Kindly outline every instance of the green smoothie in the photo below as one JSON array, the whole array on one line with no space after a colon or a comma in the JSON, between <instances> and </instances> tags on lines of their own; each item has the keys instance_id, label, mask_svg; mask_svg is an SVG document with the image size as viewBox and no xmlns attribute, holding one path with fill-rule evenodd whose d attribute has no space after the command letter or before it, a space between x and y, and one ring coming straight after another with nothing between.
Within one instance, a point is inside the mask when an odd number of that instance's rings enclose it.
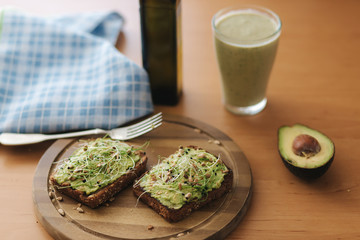
<instances>
[{"instance_id":1,"label":"green smoothie","mask_svg":"<svg viewBox=\"0 0 360 240\"><path fill-rule=\"evenodd\" d=\"M232 111L230 108L244 108L258 104L263 101L266 105L266 90L269 77L275 57L280 33L280 23L268 16L257 11L242 10L232 11L220 17L214 22L215 47L222 79L223 100L228 109Z\"/></svg>"}]
</instances>

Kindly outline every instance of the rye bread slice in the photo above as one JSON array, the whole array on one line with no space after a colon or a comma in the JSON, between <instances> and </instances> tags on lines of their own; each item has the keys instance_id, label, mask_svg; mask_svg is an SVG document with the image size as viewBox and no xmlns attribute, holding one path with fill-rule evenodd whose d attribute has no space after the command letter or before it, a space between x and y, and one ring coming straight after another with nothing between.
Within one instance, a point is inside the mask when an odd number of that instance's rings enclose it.
<instances>
[{"instance_id":1,"label":"rye bread slice","mask_svg":"<svg viewBox=\"0 0 360 240\"><path fill-rule=\"evenodd\" d=\"M101 188L94 192L89 195L86 194L86 192L74 189L70 187L65 187L57 182L54 176L56 172L51 175L49 180L56 190L63 194L68 196L76 200L81 203L93 208L97 207L108 200L116 194L125 188L133 183L136 178L137 178L146 171L147 157L144 151L137 150L136 154L140 155L140 160L136 163L134 167L121 176L112 183Z\"/></svg>"},{"instance_id":2,"label":"rye bread slice","mask_svg":"<svg viewBox=\"0 0 360 240\"><path fill-rule=\"evenodd\" d=\"M229 169L223 180L220 187L216 189L211 190L208 195L203 197L197 201L193 201L185 203L181 208L177 209L173 209L163 205L160 201L153 197L140 186L140 184L133 184L133 192L139 199L150 207L156 212L169 222L177 222L183 219L188 216L194 211L221 197L225 194L231 190L233 182L233 173L231 169L225 165ZM196 146L187 146L196 149L202 149ZM138 178L137 183L148 171Z\"/></svg>"}]
</instances>

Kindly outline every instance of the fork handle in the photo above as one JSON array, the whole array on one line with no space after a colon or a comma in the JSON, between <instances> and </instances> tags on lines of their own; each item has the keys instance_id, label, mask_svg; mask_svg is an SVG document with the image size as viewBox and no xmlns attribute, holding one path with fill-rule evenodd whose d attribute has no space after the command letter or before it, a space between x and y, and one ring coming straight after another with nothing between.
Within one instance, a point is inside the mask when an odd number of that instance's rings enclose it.
<instances>
[{"instance_id":1,"label":"fork handle","mask_svg":"<svg viewBox=\"0 0 360 240\"><path fill-rule=\"evenodd\" d=\"M58 134L29 134L7 133L2 133L0 136L0 143L4 145L20 145L36 143L44 141L53 139L68 138L82 136L96 134L106 133L106 131L101 129L96 128L96 129L74 132Z\"/></svg>"}]
</instances>

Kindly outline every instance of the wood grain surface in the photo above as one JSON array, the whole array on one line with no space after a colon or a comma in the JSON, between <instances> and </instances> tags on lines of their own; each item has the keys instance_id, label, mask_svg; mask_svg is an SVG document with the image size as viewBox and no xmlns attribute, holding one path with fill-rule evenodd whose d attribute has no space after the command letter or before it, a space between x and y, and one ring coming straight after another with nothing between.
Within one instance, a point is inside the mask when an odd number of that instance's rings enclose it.
<instances>
[{"instance_id":1,"label":"wood grain surface","mask_svg":"<svg viewBox=\"0 0 360 240\"><path fill-rule=\"evenodd\" d=\"M225 239L232 240L244 239L248 240L269 239L279 240L360 239L360 147L360 69L359 65L360 47L360 0L303 0L299 1L279 0L225 0L182 0L183 54L183 94L177 106L156 106L156 111L188 117L199 120L215 127L230 137L241 149L245 154L251 167L253 178L253 194L251 205L242 221ZM267 92L268 104L264 111L255 116L243 117L234 115L226 111L222 105L219 74L216 62L211 31L211 17L221 8L240 3L245 3L263 6L275 11L281 18L283 25L278 51ZM47 240L52 239L35 215L32 197L32 181L40 158L54 141L48 141L43 143L18 147L0 146L0 225L1 239L28 239ZM277 130L280 125L298 123L307 125L323 132L335 142L336 156L332 165L325 175L311 184L301 181L284 167L277 150ZM121 52L137 63L141 65L141 49L139 5L137 0L55 0L51 1L35 0L0 0L1 6L12 5L39 15L52 15L97 10L115 10L124 16L125 20L124 30L117 45Z\"/></svg>"},{"instance_id":2,"label":"wood grain surface","mask_svg":"<svg viewBox=\"0 0 360 240\"><path fill-rule=\"evenodd\" d=\"M41 159L35 173L33 185L33 197L36 213L38 218L50 235L57 239L170 239L174 238L199 239L218 239L227 236L240 222L249 207L252 191L252 179L251 170L246 158L239 147L228 137L216 129L199 121L177 116L165 116L165 120L162 126L143 136L128 142L130 144L140 146L147 142L151 143L145 151L148 157L148 169L159 162L159 158L168 156L177 150L179 146L195 145L205 149L222 159L233 171L234 175L232 188L230 192L221 198L196 211L182 221L175 223L169 223L134 196L130 187L116 195L115 199L96 209L92 209L82 205L83 214L76 210L78 203L74 200L56 191L49 181L49 177L61 160L71 155L80 145L79 139L65 139L56 141L45 153ZM64 215L59 214L59 211L64 211ZM149 230L150 225L153 229Z\"/></svg>"}]
</instances>

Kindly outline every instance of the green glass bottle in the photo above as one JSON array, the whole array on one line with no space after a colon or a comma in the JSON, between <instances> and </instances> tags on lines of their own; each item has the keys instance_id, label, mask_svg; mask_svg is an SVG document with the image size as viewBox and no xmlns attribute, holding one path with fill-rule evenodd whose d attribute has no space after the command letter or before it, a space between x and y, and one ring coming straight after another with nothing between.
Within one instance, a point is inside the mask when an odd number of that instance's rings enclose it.
<instances>
[{"instance_id":1,"label":"green glass bottle","mask_svg":"<svg viewBox=\"0 0 360 240\"><path fill-rule=\"evenodd\" d=\"M149 75L151 90L154 104L173 105L177 104L181 94L182 88L182 50L181 27L181 4L180 0L140 0L140 15L141 27L142 49L143 66L147 71Z\"/></svg>"}]
</instances>

